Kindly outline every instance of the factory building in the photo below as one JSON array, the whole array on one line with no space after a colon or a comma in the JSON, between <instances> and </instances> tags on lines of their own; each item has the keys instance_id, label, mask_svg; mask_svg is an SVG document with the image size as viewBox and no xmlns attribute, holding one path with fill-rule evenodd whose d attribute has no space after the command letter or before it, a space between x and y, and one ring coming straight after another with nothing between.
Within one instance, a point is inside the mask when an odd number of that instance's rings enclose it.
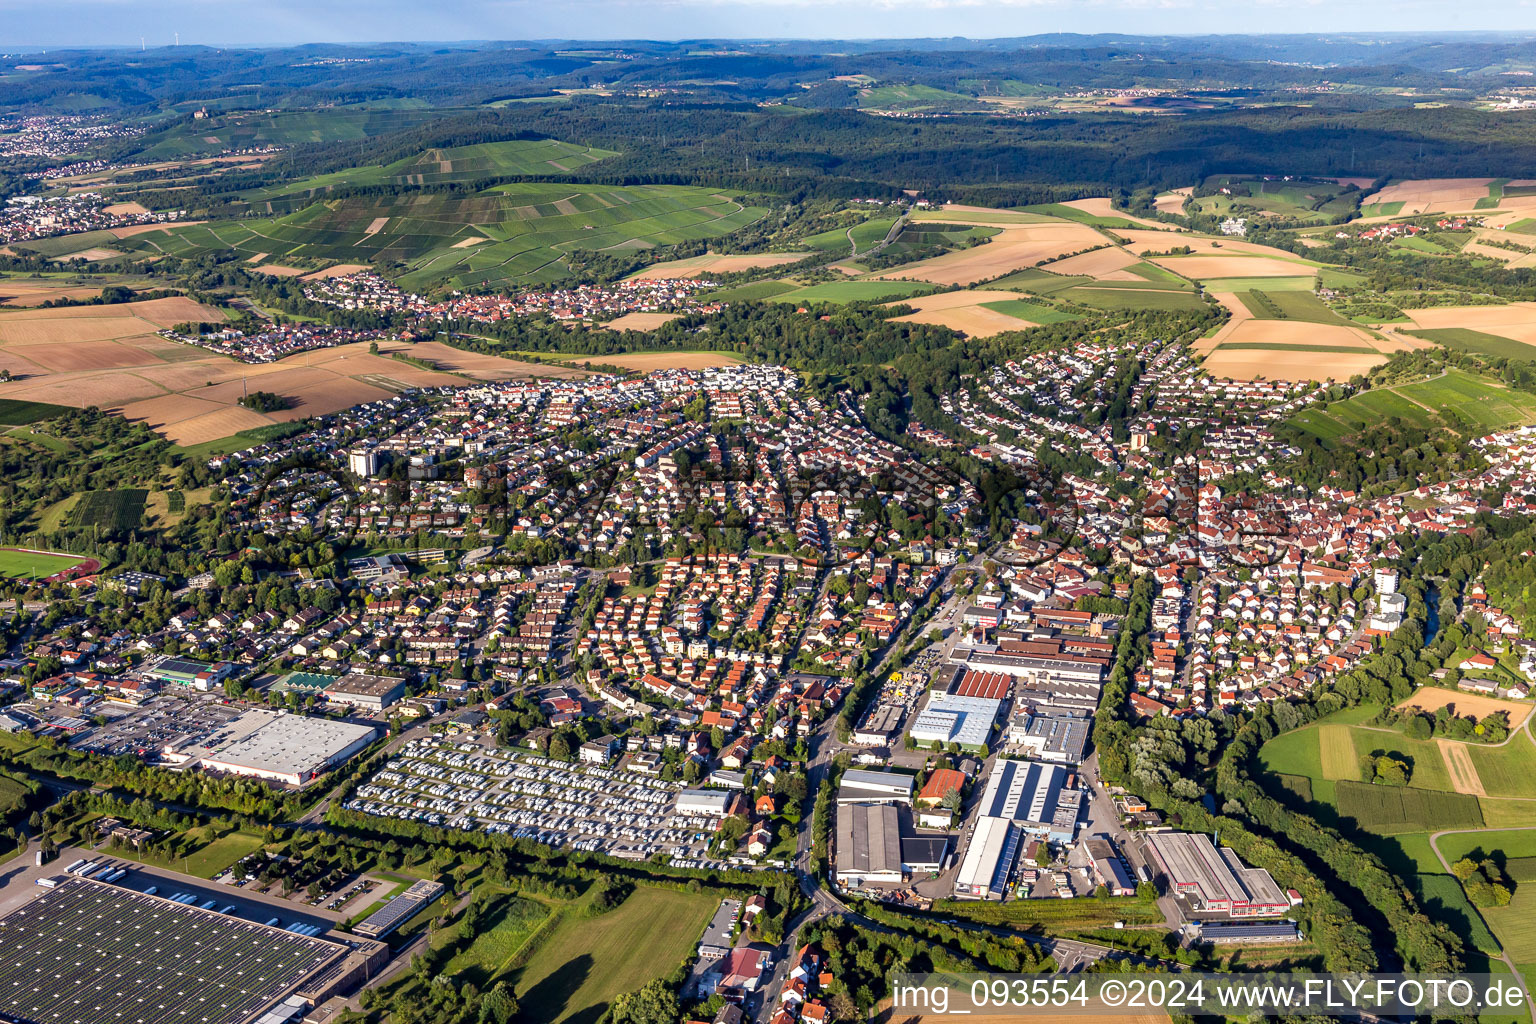
<instances>
[{"instance_id":1,"label":"factory building","mask_svg":"<svg viewBox=\"0 0 1536 1024\"><path fill-rule=\"evenodd\" d=\"M394 704L405 694L406 682L403 678L384 677L361 674L352 674L339 677L322 691L327 700L337 703L346 704L376 712L381 712Z\"/></svg>"},{"instance_id":2,"label":"factory building","mask_svg":"<svg viewBox=\"0 0 1536 1024\"><path fill-rule=\"evenodd\" d=\"M977 810L978 815L1007 819L1015 823L1027 834L1055 842L1070 842L1074 839L1083 796L1082 790L1069 785L1075 776L1062 766L1037 762L999 759L995 764Z\"/></svg>"},{"instance_id":3,"label":"factory building","mask_svg":"<svg viewBox=\"0 0 1536 1024\"><path fill-rule=\"evenodd\" d=\"M1023 842L1024 834L1010 819L986 816L978 819L955 880L954 895L959 898L1002 900L1008 891L1008 882Z\"/></svg>"},{"instance_id":4,"label":"factory building","mask_svg":"<svg viewBox=\"0 0 1536 1024\"><path fill-rule=\"evenodd\" d=\"M1147 846L1158 869L1172 893L1190 902L1194 910L1203 913L1225 914L1233 918L1280 916L1292 906L1290 900L1265 869L1245 867L1235 852L1227 848L1218 850L1209 835L1157 831L1147 836Z\"/></svg>"},{"instance_id":5,"label":"factory building","mask_svg":"<svg viewBox=\"0 0 1536 1024\"><path fill-rule=\"evenodd\" d=\"M844 804L837 808L837 839L835 863L835 878L840 885L851 887L867 885L899 885L903 879L903 869L899 817L897 807L890 803L872 804Z\"/></svg>"},{"instance_id":6,"label":"factory building","mask_svg":"<svg viewBox=\"0 0 1536 1024\"><path fill-rule=\"evenodd\" d=\"M946 746L953 743L968 749L986 749L990 740L993 727L999 717L1004 701L994 698L944 693L933 693L927 705L914 719L908 731L913 740L922 745L937 742Z\"/></svg>"},{"instance_id":7,"label":"factory building","mask_svg":"<svg viewBox=\"0 0 1536 1024\"><path fill-rule=\"evenodd\" d=\"M874 803L892 803L911 804L915 782L915 776L895 772L848 769L842 775L836 798L839 804Z\"/></svg>"}]
</instances>

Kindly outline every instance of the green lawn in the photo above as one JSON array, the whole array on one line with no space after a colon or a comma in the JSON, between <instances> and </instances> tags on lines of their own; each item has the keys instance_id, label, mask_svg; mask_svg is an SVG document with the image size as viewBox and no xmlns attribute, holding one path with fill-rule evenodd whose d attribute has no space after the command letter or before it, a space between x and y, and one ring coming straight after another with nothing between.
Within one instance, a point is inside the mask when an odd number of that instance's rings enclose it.
<instances>
[{"instance_id":1,"label":"green lawn","mask_svg":"<svg viewBox=\"0 0 1536 1024\"><path fill-rule=\"evenodd\" d=\"M1075 314L1066 313L1047 306L1020 300L1004 300L996 302L984 303L982 307L1039 324L1049 324L1079 319Z\"/></svg>"},{"instance_id":2,"label":"green lawn","mask_svg":"<svg viewBox=\"0 0 1536 1024\"><path fill-rule=\"evenodd\" d=\"M1509 742L1501 746L1486 746L1473 743L1466 746L1485 791L1491 797L1515 797L1536 799L1536 747L1525 732L1517 732Z\"/></svg>"},{"instance_id":3,"label":"green lawn","mask_svg":"<svg viewBox=\"0 0 1536 1024\"><path fill-rule=\"evenodd\" d=\"M716 896L640 886L616 909L593 919L574 912L557 926L516 976L516 993L525 1017L546 1024L559 1024L566 1021L594 1024L615 996L641 988L652 979L666 975L691 955L704 927L718 905Z\"/></svg>"},{"instance_id":4,"label":"green lawn","mask_svg":"<svg viewBox=\"0 0 1536 1024\"><path fill-rule=\"evenodd\" d=\"M85 556L38 554L23 551L6 549L0 551L0 577L11 578L44 578L66 570L85 561Z\"/></svg>"},{"instance_id":5,"label":"green lawn","mask_svg":"<svg viewBox=\"0 0 1536 1024\"><path fill-rule=\"evenodd\" d=\"M166 857L137 853L130 846L113 852L118 855L150 865L183 872L202 878L210 879L239 860L262 847L262 837L236 830L203 842L186 856ZM182 834L183 838L196 842L207 839L211 832L206 825Z\"/></svg>"}]
</instances>

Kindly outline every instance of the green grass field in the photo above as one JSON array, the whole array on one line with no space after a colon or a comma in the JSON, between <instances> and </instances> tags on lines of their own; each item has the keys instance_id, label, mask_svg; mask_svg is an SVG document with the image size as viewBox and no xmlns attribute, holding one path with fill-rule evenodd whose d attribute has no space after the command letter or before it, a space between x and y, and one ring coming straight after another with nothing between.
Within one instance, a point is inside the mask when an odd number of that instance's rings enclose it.
<instances>
[{"instance_id":1,"label":"green grass field","mask_svg":"<svg viewBox=\"0 0 1536 1024\"><path fill-rule=\"evenodd\" d=\"M1523 867L1510 870L1516 881L1536 881L1536 875L1532 874L1531 867L1536 865L1536 829L1517 829L1513 830L1489 830L1472 833L1461 833L1442 836L1435 845L1450 864L1475 852L1482 855L1501 854L1511 862L1525 862Z\"/></svg>"},{"instance_id":2,"label":"green grass field","mask_svg":"<svg viewBox=\"0 0 1536 1024\"><path fill-rule=\"evenodd\" d=\"M185 119L145 137L146 149L135 158L142 161L164 161L234 149L254 147L272 144L287 146L306 143L367 139L414 127L443 115L446 110L370 110L329 108L312 110L245 112L215 116L206 121L194 122Z\"/></svg>"},{"instance_id":3,"label":"green grass field","mask_svg":"<svg viewBox=\"0 0 1536 1024\"><path fill-rule=\"evenodd\" d=\"M1252 289L1237 293L1244 306L1258 319L1281 320L1329 325L1350 326L1351 322L1340 316L1309 290L1287 290Z\"/></svg>"},{"instance_id":4,"label":"green grass field","mask_svg":"<svg viewBox=\"0 0 1536 1024\"><path fill-rule=\"evenodd\" d=\"M1519 341L1467 328L1446 328L1408 331L1412 335L1426 339L1454 350L1471 352L1504 358L1527 360L1536 359L1536 347Z\"/></svg>"},{"instance_id":5,"label":"green grass field","mask_svg":"<svg viewBox=\"0 0 1536 1024\"><path fill-rule=\"evenodd\" d=\"M1509 742L1501 746L1488 746L1472 743L1467 744L1467 750L1488 796L1529 798L1536 799L1536 747L1525 732L1517 732Z\"/></svg>"},{"instance_id":6,"label":"green grass field","mask_svg":"<svg viewBox=\"0 0 1536 1024\"><path fill-rule=\"evenodd\" d=\"M184 872L201 878L210 879L239 860L262 847L262 837L244 832L229 832L208 840L211 833L208 826L203 826L182 834L200 845L188 855L172 857L152 856L135 852L130 846L116 852L125 857L151 865Z\"/></svg>"},{"instance_id":7,"label":"green grass field","mask_svg":"<svg viewBox=\"0 0 1536 1024\"><path fill-rule=\"evenodd\" d=\"M561 922L539 947L516 977L516 991L524 1016L548 1024L577 1021L587 1024L598 1019L615 996L641 988L650 980L668 974L693 952L694 946L719 902L714 896L640 886L617 909L595 918L572 915Z\"/></svg>"},{"instance_id":8,"label":"green grass field","mask_svg":"<svg viewBox=\"0 0 1536 1024\"><path fill-rule=\"evenodd\" d=\"M712 298L723 302L744 301L763 301L796 290L799 286L793 282L780 280L766 280L753 282L731 288L722 289L711 293Z\"/></svg>"},{"instance_id":9,"label":"green grass field","mask_svg":"<svg viewBox=\"0 0 1536 1024\"><path fill-rule=\"evenodd\" d=\"M1046 306L1022 300L1004 300L996 302L984 303L982 307L1040 324L1056 323L1079 319L1075 314L1068 313Z\"/></svg>"},{"instance_id":10,"label":"green grass field","mask_svg":"<svg viewBox=\"0 0 1536 1024\"><path fill-rule=\"evenodd\" d=\"M71 517L72 525L85 528L98 527L115 530L127 530L137 526L142 519L148 492L142 489L116 489L118 490L84 492L75 506Z\"/></svg>"},{"instance_id":11,"label":"green grass field","mask_svg":"<svg viewBox=\"0 0 1536 1024\"><path fill-rule=\"evenodd\" d=\"M816 284L774 296L774 301L797 303L875 301L891 300L929 293L936 290L938 286L918 282L870 280L866 281L836 281Z\"/></svg>"},{"instance_id":12,"label":"green grass field","mask_svg":"<svg viewBox=\"0 0 1536 1024\"><path fill-rule=\"evenodd\" d=\"M1517 961L1536 960L1536 882L1517 886L1509 905L1502 907L1482 907L1482 915L1509 955Z\"/></svg>"},{"instance_id":13,"label":"green grass field","mask_svg":"<svg viewBox=\"0 0 1536 1024\"><path fill-rule=\"evenodd\" d=\"M14 248L47 257L63 257L92 248L101 247L119 248L119 240L110 231L94 231L32 240L14 244Z\"/></svg>"},{"instance_id":14,"label":"green grass field","mask_svg":"<svg viewBox=\"0 0 1536 1024\"><path fill-rule=\"evenodd\" d=\"M1360 216L1365 217L1389 217L1398 214L1406 203L1398 202L1364 204L1360 210Z\"/></svg>"},{"instance_id":15,"label":"green grass field","mask_svg":"<svg viewBox=\"0 0 1536 1024\"><path fill-rule=\"evenodd\" d=\"M471 945L457 954L443 967L446 973L477 985L483 990L488 989L502 972L507 963L550 916L551 909L533 900L509 895L496 899ZM440 947L455 934L449 929L434 935L433 943Z\"/></svg>"},{"instance_id":16,"label":"green grass field","mask_svg":"<svg viewBox=\"0 0 1536 1024\"><path fill-rule=\"evenodd\" d=\"M1158 290L1140 290L1133 288L1109 288L1097 286L1093 287L1073 287L1058 293L1056 297L1079 304L1113 310L1147 309L1164 311L1183 310L1196 310L1202 307L1203 301L1190 291Z\"/></svg>"},{"instance_id":17,"label":"green grass field","mask_svg":"<svg viewBox=\"0 0 1536 1024\"><path fill-rule=\"evenodd\" d=\"M1060 275L1031 268L1016 272L985 285L989 289L1002 289L1036 293L1042 295L1051 295L1078 286L1090 284L1094 279L1084 275Z\"/></svg>"},{"instance_id":18,"label":"green grass field","mask_svg":"<svg viewBox=\"0 0 1536 1024\"><path fill-rule=\"evenodd\" d=\"M1492 380L1453 369L1427 380L1367 391L1321 409L1306 409L1291 419L1289 423L1328 441L1346 436L1394 417L1425 430L1448 426L1461 431L1480 434L1536 420L1536 397L1504 387Z\"/></svg>"},{"instance_id":19,"label":"green grass field","mask_svg":"<svg viewBox=\"0 0 1536 1024\"><path fill-rule=\"evenodd\" d=\"M0 425L22 426L57 416L66 411L66 407L37 402L33 402L10 399L0 399Z\"/></svg>"},{"instance_id":20,"label":"green grass field","mask_svg":"<svg viewBox=\"0 0 1536 1024\"><path fill-rule=\"evenodd\" d=\"M1412 887L1423 908L1434 920L1444 922L1474 948L1489 955L1497 955L1502 947L1483 918L1467 898L1459 881L1453 876L1438 872L1418 874Z\"/></svg>"},{"instance_id":21,"label":"green grass field","mask_svg":"<svg viewBox=\"0 0 1536 1024\"><path fill-rule=\"evenodd\" d=\"M1425 831L1434 828L1478 828L1484 825L1477 797L1410 787L1389 787L1341 780L1335 784L1335 802L1340 817L1354 820L1359 828L1384 834Z\"/></svg>"},{"instance_id":22,"label":"green grass field","mask_svg":"<svg viewBox=\"0 0 1536 1024\"><path fill-rule=\"evenodd\" d=\"M1095 227L1108 228L1143 229L1145 226L1117 216L1100 216L1062 204L1051 203L1027 206L1022 208L1026 212L1069 220Z\"/></svg>"},{"instance_id":23,"label":"green grass field","mask_svg":"<svg viewBox=\"0 0 1536 1024\"><path fill-rule=\"evenodd\" d=\"M972 97L920 84L878 86L860 90L857 99L858 107L866 109L921 111L974 110L982 105Z\"/></svg>"},{"instance_id":24,"label":"green grass field","mask_svg":"<svg viewBox=\"0 0 1536 1024\"><path fill-rule=\"evenodd\" d=\"M0 550L0 577L8 578L41 579L61 572L85 561L85 556L38 554L15 550Z\"/></svg>"},{"instance_id":25,"label":"green grass field","mask_svg":"<svg viewBox=\"0 0 1536 1024\"><path fill-rule=\"evenodd\" d=\"M144 253L163 252L183 257L231 249L248 259L262 253L273 263L295 258L344 262L401 261L409 269L399 278L404 288L543 283L564 277L563 256L577 250L622 251L726 235L762 217L763 209L742 205L721 192L688 186L617 186L517 183L470 195L427 193L350 197L323 202L254 204L254 210L271 216L182 227L124 240Z\"/></svg>"}]
</instances>

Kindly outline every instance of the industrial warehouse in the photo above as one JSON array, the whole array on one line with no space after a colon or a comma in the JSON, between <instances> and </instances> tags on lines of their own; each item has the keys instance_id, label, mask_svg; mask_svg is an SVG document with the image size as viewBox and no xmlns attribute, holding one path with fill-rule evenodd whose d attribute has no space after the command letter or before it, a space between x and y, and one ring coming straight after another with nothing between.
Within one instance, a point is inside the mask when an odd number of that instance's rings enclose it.
<instances>
[{"instance_id":1,"label":"industrial warehouse","mask_svg":"<svg viewBox=\"0 0 1536 1024\"><path fill-rule=\"evenodd\" d=\"M183 735L166 743L161 758L169 764L259 778L299 787L367 747L378 731L372 726L257 709L242 713L212 735Z\"/></svg>"},{"instance_id":2,"label":"industrial warehouse","mask_svg":"<svg viewBox=\"0 0 1536 1024\"><path fill-rule=\"evenodd\" d=\"M1203 914L1223 914L1233 918L1269 917L1283 915L1293 902L1264 869L1244 866L1235 852L1227 848L1217 849L1211 837L1203 834L1155 832L1147 836L1147 846L1171 893L1190 901L1194 909Z\"/></svg>"},{"instance_id":3,"label":"industrial warehouse","mask_svg":"<svg viewBox=\"0 0 1536 1024\"><path fill-rule=\"evenodd\" d=\"M1084 792L1075 786L1073 774L1060 765L1004 759L997 760L977 807L973 831L954 884L956 897L999 900L1005 897L1009 879L1024 841L1030 837L1064 844L1074 840Z\"/></svg>"},{"instance_id":4,"label":"industrial warehouse","mask_svg":"<svg viewBox=\"0 0 1536 1024\"><path fill-rule=\"evenodd\" d=\"M120 1024L124 1021L196 1021L200 1024L249 1024L275 1012L283 1021L367 978L389 954L383 944L361 940L352 945L288 931L84 878L70 877L0 919L0 944L9 952L0 962L0 1017L25 1021L67 1021L73 1024Z\"/></svg>"}]
</instances>

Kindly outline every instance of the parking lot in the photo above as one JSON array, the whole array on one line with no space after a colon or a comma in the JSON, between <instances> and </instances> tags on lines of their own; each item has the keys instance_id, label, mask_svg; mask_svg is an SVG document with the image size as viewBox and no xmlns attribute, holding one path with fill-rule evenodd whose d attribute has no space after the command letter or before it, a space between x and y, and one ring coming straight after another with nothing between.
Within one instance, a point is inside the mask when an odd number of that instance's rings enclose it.
<instances>
[{"instance_id":1,"label":"parking lot","mask_svg":"<svg viewBox=\"0 0 1536 1024\"><path fill-rule=\"evenodd\" d=\"M413 740L361 786L347 809L438 826L528 838L557 847L600 852L639 859L660 852L671 853L679 864L695 858L719 822L675 813L680 785L605 767L574 765L531 754L435 739Z\"/></svg>"},{"instance_id":2,"label":"parking lot","mask_svg":"<svg viewBox=\"0 0 1536 1024\"><path fill-rule=\"evenodd\" d=\"M82 711L41 701L23 706L39 717L50 721L78 716L100 716L106 718L106 724L80 729L71 743L72 748L109 757L125 754L155 757L168 741L183 737L206 738L216 735L241 713L242 709L221 704L222 694L194 695L160 694L138 708L104 701Z\"/></svg>"}]
</instances>

